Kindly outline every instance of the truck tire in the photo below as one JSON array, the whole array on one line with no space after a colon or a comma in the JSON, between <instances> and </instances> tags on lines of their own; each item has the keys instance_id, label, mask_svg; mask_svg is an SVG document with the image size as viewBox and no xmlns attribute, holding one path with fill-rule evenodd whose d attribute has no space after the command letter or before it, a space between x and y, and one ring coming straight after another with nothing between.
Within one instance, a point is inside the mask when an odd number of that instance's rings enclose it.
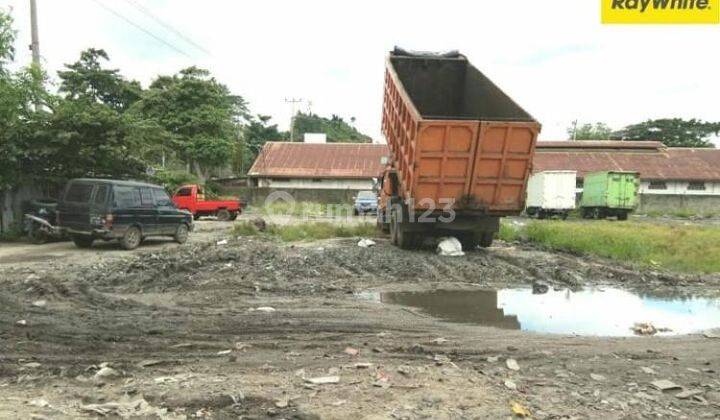
<instances>
[{"instance_id":1,"label":"truck tire","mask_svg":"<svg viewBox=\"0 0 720 420\"><path fill-rule=\"evenodd\" d=\"M229 221L231 216L229 211L226 209L221 209L216 212L216 217L218 221Z\"/></svg>"},{"instance_id":2,"label":"truck tire","mask_svg":"<svg viewBox=\"0 0 720 420\"><path fill-rule=\"evenodd\" d=\"M540 209L537 214L537 218L541 220L545 219L546 218L546 214L544 210Z\"/></svg>"},{"instance_id":3,"label":"truck tire","mask_svg":"<svg viewBox=\"0 0 720 420\"><path fill-rule=\"evenodd\" d=\"M119 242L121 247L126 250L132 250L138 247L142 241L142 233L140 229L136 226L132 226L127 229L125 233Z\"/></svg>"},{"instance_id":4,"label":"truck tire","mask_svg":"<svg viewBox=\"0 0 720 420\"><path fill-rule=\"evenodd\" d=\"M200 215L199 213L195 213L194 215L193 213L193 220L197 221L198 220L199 220L201 216Z\"/></svg>"},{"instance_id":5,"label":"truck tire","mask_svg":"<svg viewBox=\"0 0 720 420\"><path fill-rule=\"evenodd\" d=\"M461 243L463 251L468 251L476 249L478 245L479 241L479 235L474 232L464 232L457 235L457 238Z\"/></svg>"},{"instance_id":6,"label":"truck tire","mask_svg":"<svg viewBox=\"0 0 720 420\"><path fill-rule=\"evenodd\" d=\"M182 223L177 226L175 233L173 237L174 241L180 244L183 244L187 242L189 234L189 230L187 225L184 223Z\"/></svg>"},{"instance_id":7,"label":"truck tire","mask_svg":"<svg viewBox=\"0 0 720 420\"><path fill-rule=\"evenodd\" d=\"M485 232L480 235L480 239L479 243L480 247L485 248L487 248L491 246L493 242L494 238L494 233L492 232Z\"/></svg>"},{"instance_id":8,"label":"truck tire","mask_svg":"<svg viewBox=\"0 0 720 420\"><path fill-rule=\"evenodd\" d=\"M92 245L94 241L94 238L90 236L82 235L73 235L72 240L77 247L80 248L91 248Z\"/></svg>"},{"instance_id":9,"label":"truck tire","mask_svg":"<svg viewBox=\"0 0 720 420\"><path fill-rule=\"evenodd\" d=\"M402 249L407 250L417 249L417 239L419 235L417 232L412 232L408 231L401 226L397 227L397 246Z\"/></svg>"},{"instance_id":10,"label":"truck tire","mask_svg":"<svg viewBox=\"0 0 720 420\"><path fill-rule=\"evenodd\" d=\"M229 220L232 221L236 220L239 214L239 212L238 211L234 211L230 213L230 217Z\"/></svg>"},{"instance_id":11,"label":"truck tire","mask_svg":"<svg viewBox=\"0 0 720 420\"><path fill-rule=\"evenodd\" d=\"M617 219L620 221L624 221L628 220L628 212L624 211L620 211L617 216Z\"/></svg>"}]
</instances>

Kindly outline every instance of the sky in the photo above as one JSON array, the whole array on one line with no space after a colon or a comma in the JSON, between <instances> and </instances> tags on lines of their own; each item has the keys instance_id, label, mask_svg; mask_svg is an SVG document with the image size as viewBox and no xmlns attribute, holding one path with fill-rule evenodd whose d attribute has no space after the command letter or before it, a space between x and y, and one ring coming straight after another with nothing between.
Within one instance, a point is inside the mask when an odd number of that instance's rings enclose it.
<instances>
[{"instance_id":1,"label":"sky","mask_svg":"<svg viewBox=\"0 0 720 420\"><path fill-rule=\"evenodd\" d=\"M428 1L327 1L67 0L37 0L42 64L54 77L63 64L76 61L83 48L104 48L111 57L110 66L146 85L159 74L171 74L192 64L210 70L215 77L249 102L252 113L271 115L280 128L288 128L292 109L285 99L302 98L296 108L326 116L355 117L357 128L383 143L380 127L384 59L395 44L410 49L433 51L457 49L543 125L540 140L566 140L566 130L576 119L579 123L601 121L615 128L653 118L678 117L720 121L720 53L720 25L600 25L600 0ZM12 10L18 35L16 61L19 66L30 62L29 0L0 0L0 7ZM143 9L173 28L169 29L147 14Z\"/></svg>"}]
</instances>

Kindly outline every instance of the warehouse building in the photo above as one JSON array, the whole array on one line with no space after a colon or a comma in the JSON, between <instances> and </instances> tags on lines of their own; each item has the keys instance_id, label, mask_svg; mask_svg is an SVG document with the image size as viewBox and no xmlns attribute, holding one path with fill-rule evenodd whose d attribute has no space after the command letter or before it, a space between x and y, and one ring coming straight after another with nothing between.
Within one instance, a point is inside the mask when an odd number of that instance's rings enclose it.
<instances>
[{"instance_id":1,"label":"warehouse building","mask_svg":"<svg viewBox=\"0 0 720 420\"><path fill-rule=\"evenodd\" d=\"M546 141L538 142L534 162L534 171L559 170L573 170L578 172L577 187L580 194L584 175L591 172L612 170L621 171L635 171L640 173L640 212L663 212L716 213L720 212L720 149L686 148L667 148L661 142L646 141Z\"/></svg>"},{"instance_id":2,"label":"warehouse building","mask_svg":"<svg viewBox=\"0 0 720 420\"><path fill-rule=\"evenodd\" d=\"M268 142L264 146L248 173L250 183L256 190L256 199L272 190L280 190L287 191L300 200L304 199L322 202L341 202L350 200L358 191L372 189L378 177L384 169L383 160L388 154L388 146L381 144L353 143Z\"/></svg>"}]
</instances>

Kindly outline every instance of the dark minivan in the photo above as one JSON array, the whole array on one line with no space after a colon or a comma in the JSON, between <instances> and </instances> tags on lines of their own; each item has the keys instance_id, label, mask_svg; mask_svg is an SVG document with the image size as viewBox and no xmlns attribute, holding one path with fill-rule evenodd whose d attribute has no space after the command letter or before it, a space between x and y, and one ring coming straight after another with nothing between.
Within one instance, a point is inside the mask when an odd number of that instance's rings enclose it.
<instances>
[{"instance_id":1,"label":"dark minivan","mask_svg":"<svg viewBox=\"0 0 720 420\"><path fill-rule=\"evenodd\" d=\"M192 216L189 212L177 209L168 194L162 187L146 183L100 179L74 179L68 183L57 209L58 221L59 226L67 231L77 246L81 248L90 248L95 239L109 240L118 239L121 247L128 250L136 248L147 236L169 236L179 243L185 243L193 227Z\"/></svg>"}]
</instances>

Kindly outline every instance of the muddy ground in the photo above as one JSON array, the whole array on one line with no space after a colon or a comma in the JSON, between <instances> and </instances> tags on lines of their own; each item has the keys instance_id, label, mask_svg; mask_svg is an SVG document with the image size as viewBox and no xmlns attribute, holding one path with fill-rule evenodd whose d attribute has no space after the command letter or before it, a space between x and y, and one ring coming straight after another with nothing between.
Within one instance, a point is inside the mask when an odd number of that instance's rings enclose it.
<instances>
[{"instance_id":1,"label":"muddy ground","mask_svg":"<svg viewBox=\"0 0 720 420\"><path fill-rule=\"evenodd\" d=\"M505 418L525 409L535 418L720 418L720 340L702 336L606 338L540 334L442 322L413 309L361 300L355 295L362 291L496 288L532 285L536 281L574 289L597 285L666 293L720 296L720 275L700 276L638 271L609 262L538 250L519 244L503 244L455 258L436 256L431 249L411 252L396 249L382 238L374 248L359 248L356 238L287 245L267 238L232 238L226 224L207 225L185 246L157 242L128 254L108 245L81 252L65 242L22 251L0 251L0 418L69 418L110 416L148 418ZM650 383L665 378L683 388L662 392ZM336 377L337 383L312 384L312 378Z\"/></svg>"}]
</instances>

